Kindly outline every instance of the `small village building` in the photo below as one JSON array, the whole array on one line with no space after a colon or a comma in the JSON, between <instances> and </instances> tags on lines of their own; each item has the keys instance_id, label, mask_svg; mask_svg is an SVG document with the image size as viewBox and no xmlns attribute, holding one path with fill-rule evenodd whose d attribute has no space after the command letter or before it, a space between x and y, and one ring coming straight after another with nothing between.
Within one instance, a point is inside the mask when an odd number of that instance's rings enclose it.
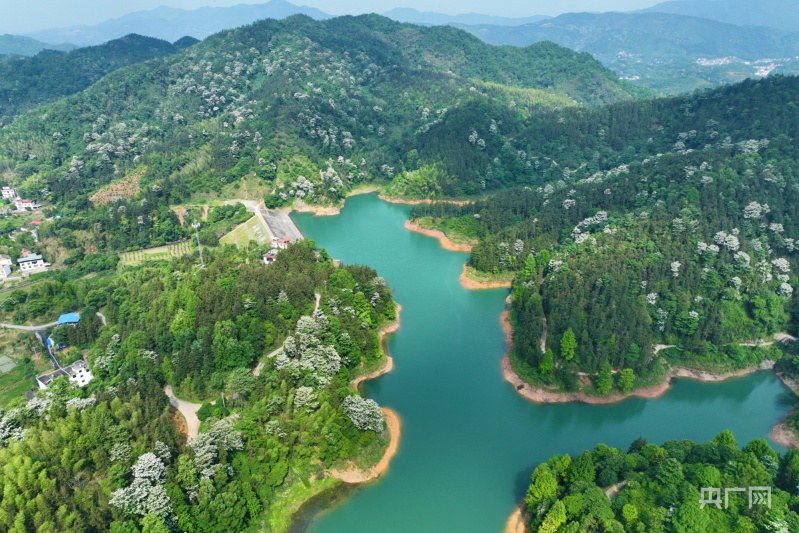
<instances>
[{"instance_id":1,"label":"small village building","mask_svg":"<svg viewBox=\"0 0 799 533\"><path fill-rule=\"evenodd\" d=\"M0 254L0 267L5 266L9 266L9 267L13 266L13 262L10 256Z\"/></svg>"},{"instance_id":2,"label":"small village building","mask_svg":"<svg viewBox=\"0 0 799 533\"><path fill-rule=\"evenodd\" d=\"M45 269L50 266L50 263L45 263L42 256L37 254L29 253L26 256L23 251L23 257L18 258L17 261L20 267L21 272L28 272L39 269Z\"/></svg>"},{"instance_id":3,"label":"small village building","mask_svg":"<svg viewBox=\"0 0 799 533\"><path fill-rule=\"evenodd\" d=\"M60 315L57 324L58 326L67 324L70 325L76 325L80 320L80 314L74 312L72 313L68 313Z\"/></svg>"},{"instance_id":4,"label":"small village building","mask_svg":"<svg viewBox=\"0 0 799 533\"><path fill-rule=\"evenodd\" d=\"M3 186L1 191L3 199L15 199L17 195L15 189L12 188L8 186Z\"/></svg>"},{"instance_id":5,"label":"small village building","mask_svg":"<svg viewBox=\"0 0 799 533\"><path fill-rule=\"evenodd\" d=\"M17 211L23 211L36 210L43 207L33 200L25 199L16 199L14 202L15 208L16 206Z\"/></svg>"},{"instance_id":6,"label":"small village building","mask_svg":"<svg viewBox=\"0 0 799 533\"><path fill-rule=\"evenodd\" d=\"M12 271L11 267L7 265L3 265L1 266L0 267L0 279L5 279L9 277L11 275Z\"/></svg>"},{"instance_id":7,"label":"small village building","mask_svg":"<svg viewBox=\"0 0 799 533\"><path fill-rule=\"evenodd\" d=\"M262 258L264 263L268 265L274 263L277 257L278 251L279 250L273 249L268 252L264 254L263 254Z\"/></svg>"},{"instance_id":8,"label":"small village building","mask_svg":"<svg viewBox=\"0 0 799 533\"><path fill-rule=\"evenodd\" d=\"M290 238L278 238L276 237L271 239L271 244L274 248L281 249L286 249L291 242Z\"/></svg>"},{"instance_id":9,"label":"small village building","mask_svg":"<svg viewBox=\"0 0 799 533\"><path fill-rule=\"evenodd\" d=\"M40 389L45 389L51 384L54 379L64 376L68 377L70 381L82 387L87 384L93 379L93 375L86 362L81 359L68 366L61 368L53 372L37 377L37 383Z\"/></svg>"}]
</instances>

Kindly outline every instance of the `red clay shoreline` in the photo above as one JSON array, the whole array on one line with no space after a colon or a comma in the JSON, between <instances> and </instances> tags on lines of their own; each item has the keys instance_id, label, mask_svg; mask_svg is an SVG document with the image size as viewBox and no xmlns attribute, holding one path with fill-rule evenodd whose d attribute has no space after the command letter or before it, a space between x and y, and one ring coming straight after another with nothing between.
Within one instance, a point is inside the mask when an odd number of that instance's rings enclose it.
<instances>
[{"instance_id":1,"label":"red clay shoreline","mask_svg":"<svg viewBox=\"0 0 799 533\"><path fill-rule=\"evenodd\" d=\"M385 417L387 429L390 435L389 445L378 463L364 471L350 462L345 469L333 469L326 471L328 475L349 484L356 484L369 482L378 478L388 469L391 459L397 454L401 433L401 422L397 412L385 407L381 409ZM398 303L395 320L383 327L378 333L379 342L385 354L386 360L378 369L370 373L356 377L349 383L356 391L364 381L375 379L392 371L394 366L393 358L388 353L385 342L387 336L397 331L400 326L400 315L402 308Z\"/></svg>"},{"instance_id":2,"label":"red clay shoreline","mask_svg":"<svg viewBox=\"0 0 799 533\"><path fill-rule=\"evenodd\" d=\"M464 252L471 252L472 246L468 244L459 244L453 243L441 230L428 229L424 228L417 222L407 220L404 225L404 228L410 231L438 239L442 248L449 251Z\"/></svg>"},{"instance_id":3,"label":"red clay shoreline","mask_svg":"<svg viewBox=\"0 0 799 533\"><path fill-rule=\"evenodd\" d=\"M653 399L662 395L669 390L671 380L675 378L683 378L692 379L704 382L718 382L751 374L760 370L773 369L774 361L765 361L759 366L723 373L716 373L677 367L669 369L664 380L660 383L649 387L636 389L627 394L617 393L604 397L591 396L583 392L568 392L550 391L539 387L535 387L523 381L515 372L511 366L509 355L512 348L512 326L509 320L509 311L505 309L500 318L501 324L506 336L507 347L506 352L501 361L503 378L513 386L517 392L525 398L536 403L556 403L579 402L594 405L607 405L619 402L632 397L639 397L647 399Z\"/></svg>"}]
</instances>

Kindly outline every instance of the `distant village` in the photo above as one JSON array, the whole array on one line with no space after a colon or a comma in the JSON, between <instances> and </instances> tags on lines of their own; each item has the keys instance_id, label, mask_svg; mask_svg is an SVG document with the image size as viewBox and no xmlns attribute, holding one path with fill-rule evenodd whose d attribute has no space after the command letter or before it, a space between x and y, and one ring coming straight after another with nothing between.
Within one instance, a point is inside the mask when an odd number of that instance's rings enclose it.
<instances>
[{"instance_id":1,"label":"distant village","mask_svg":"<svg viewBox=\"0 0 799 533\"><path fill-rule=\"evenodd\" d=\"M0 254L0 282L10 278L16 273L20 277L24 278L32 274L47 271L51 265L40 255L23 248L19 258L13 259L6 255ZM22 215L31 213L44 207L34 200L20 198L14 188L4 185L0 191L3 199L13 203L14 209L6 209L3 214ZM29 232L34 236L34 241L38 241L38 228L44 220L33 220L10 234L12 241L18 235L25 232Z\"/></svg>"}]
</instances>

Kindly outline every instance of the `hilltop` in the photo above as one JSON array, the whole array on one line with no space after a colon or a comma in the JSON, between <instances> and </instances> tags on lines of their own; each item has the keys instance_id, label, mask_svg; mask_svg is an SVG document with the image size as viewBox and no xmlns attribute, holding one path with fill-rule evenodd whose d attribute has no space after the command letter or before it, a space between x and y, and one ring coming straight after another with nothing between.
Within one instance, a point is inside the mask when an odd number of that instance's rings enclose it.
<instances>
[{"instance_id":1,"label":"hilltop","mask_svg":"<svg viewBox=\"0 0 799 533\"><path fill-rule=\"evenodd\" d=\"M101 45L64 52L46 49L31 57L11 58L0 63L0 125L26 109L75 93L88 87L109 73L123 67L151 59L171 55L197 41L192 39L182 40L173 44L157 39L135 35L130 35Z\"/></svg>"}]
</instances>

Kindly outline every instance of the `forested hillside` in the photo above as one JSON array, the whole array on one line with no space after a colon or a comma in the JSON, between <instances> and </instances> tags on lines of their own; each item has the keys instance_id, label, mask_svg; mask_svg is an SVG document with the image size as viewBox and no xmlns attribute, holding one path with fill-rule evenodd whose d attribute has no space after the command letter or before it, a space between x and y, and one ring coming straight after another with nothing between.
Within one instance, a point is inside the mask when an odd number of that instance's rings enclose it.
<instances>
[{"instance_id":1,"label":"forested hillside","mask_svg":"<svg viewBox=\"0 0 799 533\"><path fill-rule=\"evenodd\" d=\"M45 50L32 57L10 59L0 63L0 124L6 123L25 110L78 92L90 86L107 74L123 67L151 59L170 55L196 42L196 40L182 40L173 45L165 41L133 34L98 46L82 48L68 52Z\"/></svg>"},{"instance_id":2,"label":"forested hillside","mask_svg":"<svg viewBox=\"0 0 799 533\"><path fill-rule=\"evenodd\" d=\"M527 46L537 42L550 41L577 51L589 53L623 78L666 94L679 94L741 81L746 78L759 78L771 73L798 73L799 34L795 26L781 30L756 25L750 19L742 26L678 14L648 12L644 13L568 13L537 23L509 26L483 24L459 26L489 43L500 45Z\"/></svg>"},{"instance_id":3,"label":"forested hillside","mask_svg":"<svg viewBox=\"0 0 799 533\"><path fill-rule=\"evenodd\" d=\"M533 382L555 382L571 391L577 388L577 372L600 373L595 385L598 393L607 394L614 386L626 391L660 369L655 345L677 345L679 350L666 352L674 361L701 366L741 367L758 362L767 355L738 345L790 330L795 333L799 309L793 296L799 269L798 220L799 178L796 174L799 79L777 77L686 97L611 106L598 110L570 110L531 117L524 138L534 150L516 156L537 166L547 179L464 206L441 204L415 207L412 218L434 216L425 223L458 228L479 239L468 264L487 273L516 272L511 316L514 326L514 359L518 372ZM612 379L611 371L624 373L625 379ZM541 351L540 340L545 334L546 350Z\"/></svg>"},{"instance_id":4,"label":"forested hillside","mask_svg":"<svg viewBox=\"0 0 799 533\"><path fill-rule=\"evenodd\" d=\"M643 532L662 532L667 531L717 533L757 531L799 531L799 515L794 494L799 475L799 455L795 449L781 457L764 439L755 439L741 449L731 432L724 431L708 443L697 443L687 440L669 441L659 446L640 438L634 441L626 452L602 444L573 458L568 455L557 455L536 467L524 501L533 531L571 533L583 531ZM750 487L756 488L753 495L749 491ZM739 487L743 492L730 490Z\"/></svg>"},{"instance_id":5,"label":"forested hillside","mask_svg":"<svg viewBox=\"0 0 799 533\"><path fill-rule=\"evenodd\" d=\"M72 338L87 355L96 378L81 390L61 378L31 401L21 397L0 415L0 529L11 532L164 531L240 532L285 530L296 507L316 491L337 483L323 472L350 459L362 467L374 462L386 445L383 415L376 403L364 400L347 387L352 374L365 365L375 365L383 357L376 332L383 323L395 318L395 306L385 282L370 268L359 266L336 268L323 256L318 259L308 241L283 250L275 264L266 266L251 254L229 250L206 254L206 268L198 269L192 258L123 271L115 278L64 285L62 302L90 317L100 307L109 325ZM171 412L162 386L172 383L179 397L211 400L200 411L200 435L186 443ZM33 304L34 295L3 302L6 313ZM314 313L314 290L320 292L320 309ZM265 353L282 346L280 354L268 359ZM264 363L257 376L251 370L259 359Z\"/></svg>"},{"instance_id":6,"label":"forested hillside","mask_svg":"<svg viewBox=\"0 0 799 533\"><path fill-rule=\"evenodd\" d=\"M65 51L69 51L78 47L73 44L65 44L53 45L28 37L4 34L0 36L0 55L9 55L32 56L46 49Z\"/></svg>"},{"instance_id":7,"label":"forested hillside","mask_svg":"<svg viewBox=\"0 0 799 533\"><path fill-rule=\"evenodd\" d=\"M545 43L524 49L492 47L453 28L424 28L400 24L378 16L345 17L320 23L299 15L283 21L266 20L245 28L220 33L177 55L121 69L85 91L24 115L0 131L0 169L24 194L57 202L65 215L78 215L84 230L115 223L106 206L95 212L87 211L89 195L110 181L137 174L143 190L157 192L158 202L123 201L114 208L126 210L125 220L143 220L125 228L132 242L139 242L138 233L156 234L155 211L199 192L220 191L246 175L272 187L268 205L285 205L299 197L312 204L336 203L354 186L439 164L443 194L464 194L482 191L482 176L494 158L504 156L503 145L513 141L501 131L503 119L510 131L535 109L626 100L637 91L621 82L589 56Z\"/></svg>"}]
</instances>

